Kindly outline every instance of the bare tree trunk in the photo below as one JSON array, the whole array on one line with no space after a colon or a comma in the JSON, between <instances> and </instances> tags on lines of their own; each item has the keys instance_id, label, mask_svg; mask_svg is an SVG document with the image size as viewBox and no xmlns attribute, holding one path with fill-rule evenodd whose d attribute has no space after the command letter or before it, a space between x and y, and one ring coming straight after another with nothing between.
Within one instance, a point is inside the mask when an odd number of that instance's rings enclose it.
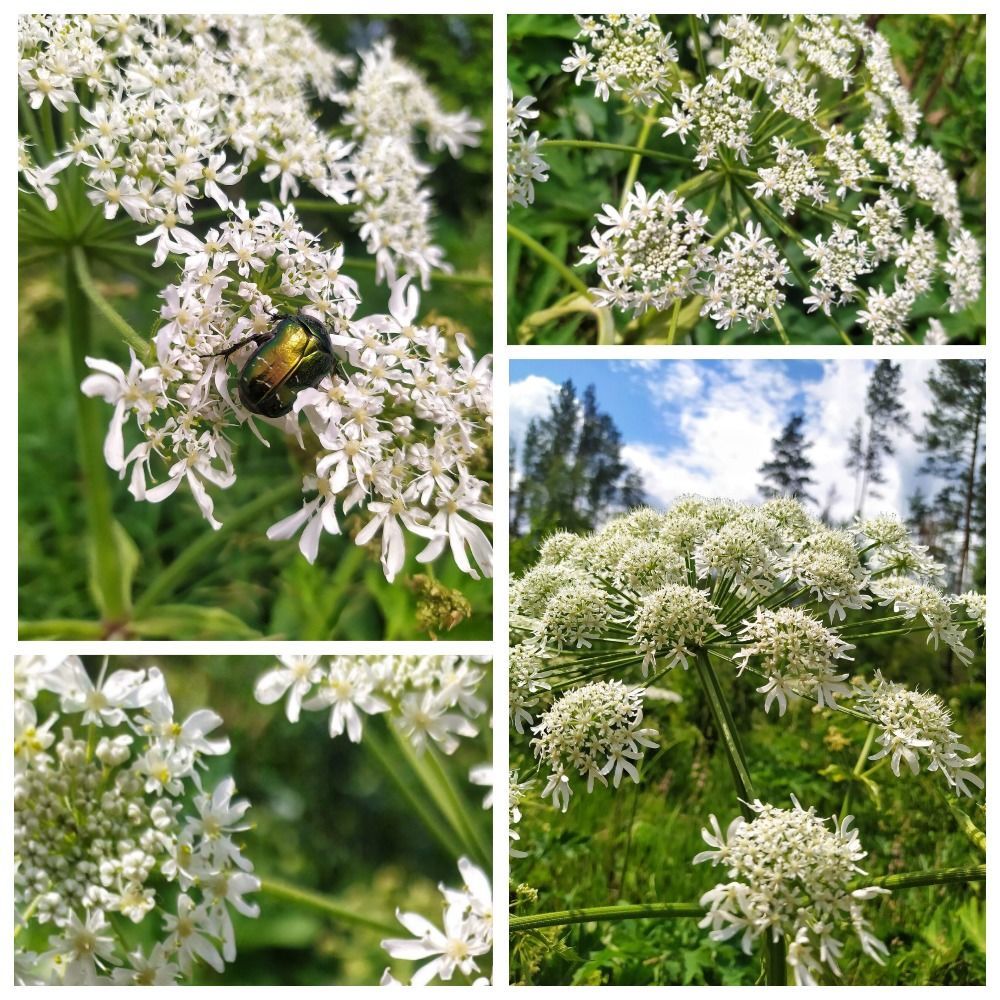
<instances>
[{"instance_id":1,"label":"bare tree trunk","mask_svg":"<svg viewBox=\"0 0 1000 1000\"><path fill-rule=\"evenodd\" d=\"M978 445L981 417L981 410L977 410L974 426L968 472L966 479L965 499L963 517L963 539L958 572L958 587L959 593L965 589L965 577L968 566L972 527L971 523L975 486L975 475L978 456Z\"/></svg>"}]
</instances>

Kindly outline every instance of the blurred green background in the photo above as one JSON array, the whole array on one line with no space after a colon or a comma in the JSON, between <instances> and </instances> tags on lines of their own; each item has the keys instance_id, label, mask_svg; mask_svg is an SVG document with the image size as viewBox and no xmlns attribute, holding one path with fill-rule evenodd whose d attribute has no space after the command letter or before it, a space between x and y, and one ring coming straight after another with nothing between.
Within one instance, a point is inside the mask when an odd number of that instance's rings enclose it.
<instances>
[{"instance_id":1,"label":"blurred green background","mask_svg":"<svg viewBox=\"0 0 1000 1000\"><path fill-rule=\"evenodd\" d=\"M328 712L303 712L297 724L287 722L283 704L259 705L252 696L255 679L278 663L273 657L112 656L109 670L160 666L175 704L175 719L182 720L197 709L209 707L225 719L218 732L231 739L230 753L207 759L206 788L232 774L239 795L253 804L246 817L254 828L236 838L261 880L277 880L321 894L349 910L386 925L386 932L354 925L264 891L252 897L262 908L257 920L234 915L238 955L221 976L202 966L191 981L196 984L253 985L375 985L391 961L378 944L384 936L410 937L394 917L396 908L418 912L440 926L441 904L438 882L460 889L457 858L448 853L415 814L396 784L397 778L416 782L381 718L364 717L365 735L360 745L328 737ZM491 732L483 716L478 737L465 740L445 765L488 844L491 839L491 813L480 805L487 789L467 783L468 769L491 759ZM138 930L137 941L155 942L160 922L148 919ZM372 751L371 736L388 750L388 770ZM407 981L415 965L393 962L394 973ZM100 657L83 657L93 677L100 668ZM489 677L481 689L489 697Z\"/></svg>"},{"instance_id":2,"label":"blurred green background","mask_svg":"<svg viewBox=\"0 0 1000 1000\"><path fill-rule=\"evenodd\" d=\"M393 584L386 583L378 563L378 543L362 549L348 539L363 523L356 514L342 519L343 537L324 535L316 565L310 566L297 551L297 540L275 543L264 537L268 526L301 506L302 457L292 443L268 427L269 448L262 447L248 434L238 434L236 485L215 493L217 518L230 525L214 536L185 487L163 504L137 503L106 469L114 515L134 543L139 561L135 571L137 624L126 634L138 638L248 638L260 635L296 639L427 638L427 627L417 619L419 595L408 585L411 575L428 573L413 557L420 547L409 540L407 565ZM86 525L76 450L74 396L78 392L64 332L63 265L57 257L53 263L29 266L19 273L19 618L26 623L50 622L54 627L22 627L22 638L104 638L115 623L100 624L89 587ZM398 52L426 74L447 111L466 108L484 124L481 145L456 160L421 149L421 156L435 168L428 178L437 210L433 231L449 262L469 280L437 283L422 296L420 320L465 331L477 356L492 350L491 239L491 17L478 15L419 16L309 15L308 22L330 46L349 53L390 34ZM123 316L140 332L151 331L157 316L160 290L175 279L171 263L157 269L139 252L126 261L91 259L93 277ZM432 567L438 584L460 591L470 601L469 615L446 634L449 639L482 639L491 636L492 581L474 581L457 570L448 552ZM348 258L364 258L363 247L342 216L301 211L306 228L344 242ZM363 303L359 315L387 310L388 291L375 285L373 270L349 265L344 270L359 282ZM118 333L94 316L92 353L127 366L128 353ZM276 197L266 184L243 181L233 197ZM194 544L201 552L178 566L175 561ZM488 461L474 473L490 481ZM100 404L108 420L112 409Z\"/></svg>"},{"instance_id":3,"label":"blurred green background","mask_svg":"<svg viewBox=\"0 0 1000 1000\"><path fill-rule=\"evenodd\" d=\"M896 70L925 114L917 141L932 144L942 155L959 186L964 225L983 240L985 236L986 139L986 16L938 14L934 15L872 15L866 20L890 41ZM508 17L508 75L516 98L535 95L539 117L528 126L547 139L578 139L635 145L641 126L640 118L613 96L606 104L594 95L592 83L575 87L573 75L560 70L579 28L572 14L513 14ZM580 246L588 242L596 214L604 203L618 204L630 157L617 151L541 148L550 166L549 181L535 184L535 205L510 209L509 221L539 242L585 281L594 281L592 269L576 268ZM592 315L584 313L556 320L537 315L573 292L563 278L513 238L508 243L508 338L511 343L594 343L598 332ZM946 288L940 281L932 292L921 297L913 310L910 330L922 333L930 316L940 318L953 343L976 344L985 340L985 295L973 306L954 317L945 308ZM780 316L793 343L841 343L822 314L787 307L802 299L794 290ZM701 319L691 329L691 343L726 343L781 344L775 330L749 333L741 323L736 330L718 331L710 320ZM638 324L628 315L615 314L620 342L663 343L670 315L648 314ZM666 191L699 172L696 163L683 167L645 159L637 176L649 191L661 186ZM697 71L689 50L690 20L686 15L658 14L663 30L673 33L683 71ZM653 127L648 148L683 154L693 148ZM825 108L839 102L843 92L839 82L816 82ZM813 224L793 218L791 223L812 239ZM805 260L794 246L788 257L797 267ZM834 314L845 324L854 313L849 308ZM690 206L704 208L703 197L690 199Z\"/></svg>"},{"instance_id":4,"label":"blurred green background","mask_svg":"<svg viewBox=\"0 0 1000 1000\"><path fill-rule=\"evenodd\" d=\"M593 795L578 786L566 815L539 803L540 777L523 807L519 846L530 856L511 860L511 886L525 883L538 890L538 901L516 906L517 914L620 903L693 902L726 877L724 869L690 862L704 847L700 832L714 812L724 829L739 811L727 758L694 671L674 669L658 685L682 696L679 705L646 698L644 723L659 730L660 751L646 751L640 786L624 780L618 792L597 786ZM886 765L865 784L850 779L868 730L865 722L793 698L784 717L766 716L752 677L737 678L722 662L716 667L745 747L757 796L775 806L791 808L791 794L823 816L839 813L850 784L849 808L868 856L859 863L872 876L984 862L983 852L969 840L948 803L956 804L980 829L985 829L985 797L957 799L937 772L896 778ZM511 979L516 983L591 985L753 985L761 972L759 952L745 957L737 939L714 944L692 918L594 923L511 935ZM985 886L979 883L902 889L863 904L863 912L891 953L884 968L863 955L853 935L843 934L842 985L985 984ZM978 653L968 668L926 644L924 635L861 640L855 653L851 673L871 678L877 668L890 679L941 695L954 715L954 727L975 753L985 750L985 660L983 642L970 631L968 642ZM511 768L519 768L522 781L534 774L526 741L512 733ZM985 764L975 772L985 778Z\"/></svg>"}]
</instances>

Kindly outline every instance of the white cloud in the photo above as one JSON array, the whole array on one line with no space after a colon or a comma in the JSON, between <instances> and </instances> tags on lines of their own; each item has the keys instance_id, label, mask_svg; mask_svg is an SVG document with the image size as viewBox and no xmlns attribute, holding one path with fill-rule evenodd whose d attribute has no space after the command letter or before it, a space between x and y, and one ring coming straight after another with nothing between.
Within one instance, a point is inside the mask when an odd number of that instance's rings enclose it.
<instances>
[{"instance_id":1,"label":"white cloud","mask_svg":"<svg viewBox=\"0 0 1000 1000\"><path fill-rule=\"evenodd\" d=\"M516 449L519 456L524 435L531 420L545 415L549 412L552 401L559 391L559 385L546 378L536 375L530 375L519 381L509 385L509 431L511 448Z\"/></svg>"},{"instance_id":2,"label":"white cloud","mask_svg":"<svg viewBox=\"0 0 1000 1000\"><path fill-rule=\"evenodd\" d=\"M624 458L643 473L651 501L664 506L685 492L751 501L758 499L759 466L771 456L772 442L796 408L792 399L801 393L801 408L806 418L805 434L812 445L807 453L814 464L812 494L823 507L834 490L833 517L848 520L854 509L854 478L845 467L848 438L857 417L862 413L872 365L861 362L825 362L820 380L808 382L791 379L785 366L740 360L721 365L685 361L662 366L660 371L632 372L659 403L664 417L684 439L678 444L663 448L644 442L628 442L623 449ZM878 489L883 496L867 501L866 514L890 509L904 516L922 458L911 430L920 428L930 401L925 383L931 362L903 362L904 403L910 413L910 429L902 429L895 438L896 454L885 462L886 483Z\"/></svg>"}]
</instances>

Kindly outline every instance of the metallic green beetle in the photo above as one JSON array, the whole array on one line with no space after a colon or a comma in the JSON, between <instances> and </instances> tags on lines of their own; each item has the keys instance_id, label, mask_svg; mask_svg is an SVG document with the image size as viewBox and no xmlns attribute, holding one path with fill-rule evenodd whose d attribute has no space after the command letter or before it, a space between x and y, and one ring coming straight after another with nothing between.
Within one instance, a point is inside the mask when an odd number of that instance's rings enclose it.
<instances>
[{"instance_id":1,"label":"metallic green beetle","mask_svg":"<svg viewBox=\"0 0 1000 1000\"><path fill-rule=\"evenodd\" d=\"M314 319L300 314L296 316L279 316L269 331L254 335L222 351L207 356L228 356L251 342L258 345L240 371L238 383L239 398L249 412L271 418L281 417L291 411L298 393L304 389L314 387L326 376L334 372L337 365L325 326Z\"/></svg>"}]
</instances>

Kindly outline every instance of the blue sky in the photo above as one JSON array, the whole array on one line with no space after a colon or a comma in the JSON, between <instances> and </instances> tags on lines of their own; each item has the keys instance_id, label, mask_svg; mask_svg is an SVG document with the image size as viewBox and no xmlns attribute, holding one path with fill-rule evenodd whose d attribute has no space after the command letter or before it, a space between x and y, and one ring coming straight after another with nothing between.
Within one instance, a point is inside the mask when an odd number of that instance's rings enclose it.
<instances>
[{"instance_id":1,"label":"blue sky","mask_svg":"<svg viewBox=\"0 0 1000 1000\"><path fill-rule=\"evenodd\" d=\"M853 510L853 477L844 469L848 436L862 408L873 361L850 360L728 361L556 361L512 360L510 364L510 427L512 444L519 446L529 420L546 412L559 384L569 377L580 390L594 383L601 408L610 414L624 436L623 456L643 473L651 501L663 506L682 493L694 492L750 501L757 499L758 467L771 455L771 442L793 412L805 413L807 438L814 444L807 453L815 464L813 494L823 503L833 494L833 516L849 518ZM896 438L897 452L887 463L888 482L866 507L868 515L884 509L906 514L906 499L918 481L919 445L905 428ZM929 398L925 383L933 362L903 361L904 403L910 412L910 429L920 429Z\"/></svg>"}]
</instances>

